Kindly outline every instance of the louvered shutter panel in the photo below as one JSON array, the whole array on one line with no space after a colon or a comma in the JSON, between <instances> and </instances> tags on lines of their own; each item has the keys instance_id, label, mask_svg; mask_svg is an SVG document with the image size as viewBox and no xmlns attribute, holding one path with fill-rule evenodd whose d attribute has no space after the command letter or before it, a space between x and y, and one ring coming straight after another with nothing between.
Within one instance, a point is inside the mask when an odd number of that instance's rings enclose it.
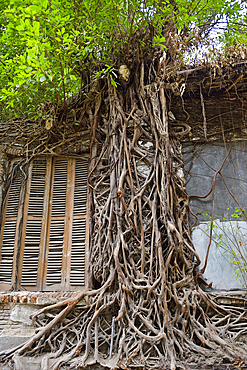
<instances>
[{"instance_id":1,"label":"louvered shutter panel","mask_svg":"<svg viewBox=\"0 0 247 370\"><path fill-rule=\"evenodd\" d=\"M0 285L2 289L6 289L11 286L13 269L13 262L15 246L17 219L19 206L20 196L21 187L23 182L23 174L20 169L17 165L13 173L13 177L8 194L7 205L3 219L3 232L1 246L0 276Z\"/></svg>"},{"instance_id":2,"label":"louvered shutter panel","mask_svg":"<svg viewBox=\"0 0 247 370\"><path fill-rule=\"evenodd\" d=\"M47 248L48 248L48 256L46 278L46 282L45 282L48 287L54 285L56 286L62 282L62 267L63 263L64 243L64 230L65 216L66 204L67 182L67 178L68 160L55 160L54 169L52 195L51 215L50 222L49 240Z\"/></svg>"},{"instance_id":3,"label":"louvered shutter panel","mask_svg":"<svg viewBox=\"0 0 247 370\"><path fill-rule=\"evenodd\" d=\"M24 178L17 166L9 191L7 204L4 211L0 243L1 251L0 274L0 285L3 290L11 287L13 271L13 267L18 261L18 279L20 286L28 290L76 290L85 285L85 244L87 189L88 161L86 158L78 159L72 158L66 159L46 157L47 159L35 160L31 163L26 187L25 200L23 207L19 209L20 194ZM17 253L17 235L21 236L20 249L20 255L17 262L15 257ZM22 229L17 230L20 220L22 219Z\"/></svg>"},{"instance_id":4,"label":"louvered shutter panel","mask_svg":"<svg viewBox=\"0 0 247 370\"><path fill-rule=\"evenodd\" d=\"M85 285L85 244L86 222L87 189L88 161L85 157L81 159L76 159L75 172L74 202L73 213L72 237L71 248L70 275L70 286L81 286Z\"/></svg>"},{"instance_id":5,"label":"louvered shutter panel","mask_svg":"<svg viewBox=\"0 0 247 370\"><path fill-rule=\"evenodd\" d=\"M46 176L47 160L34 160L32 166L31 179L30 192L28 202L28 212L27 216L26 227L24 231L25 237L22 265L21 284L23 286L36 286L37 284L38 267L39 263L40 245L42 226L42 222L44 203L44 197L46 181Z\"/></svg>"}]
</instances>

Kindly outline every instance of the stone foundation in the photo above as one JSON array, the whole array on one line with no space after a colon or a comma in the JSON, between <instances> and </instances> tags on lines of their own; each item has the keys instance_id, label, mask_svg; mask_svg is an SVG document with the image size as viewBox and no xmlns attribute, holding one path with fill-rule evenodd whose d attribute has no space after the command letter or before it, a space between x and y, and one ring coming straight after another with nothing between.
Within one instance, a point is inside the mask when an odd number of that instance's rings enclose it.
<instances>
[{"instance_id":1,"label":"stone foundation","mask_svg":"<svg viewBox=\"0 0 247 370\"><path fill-rule=\"evenodd\" d=\"M0 293L0 351L12 348L22 343L23 343L35 333L35 328L30 317L34 313L38 310L46 306L51 305L69 298L74 292L53 292L49 293L35 292L11 292L9 293Z\"/></svg>"}]
</instances>

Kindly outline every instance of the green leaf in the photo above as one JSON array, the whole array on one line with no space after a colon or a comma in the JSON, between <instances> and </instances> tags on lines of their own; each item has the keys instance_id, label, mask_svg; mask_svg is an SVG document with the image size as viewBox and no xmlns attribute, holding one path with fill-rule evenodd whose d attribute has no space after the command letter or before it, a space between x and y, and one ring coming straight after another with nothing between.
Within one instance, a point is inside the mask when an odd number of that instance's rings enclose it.
<instances>
[{"instance_id":1,"label":"green leaf","mask_svg":"<svg viewBox=\"0 0 247 370\"><path fill-rule=\"evenodd\" d=\"M42 11L42 7L37 5L30 5L29 7L31 11L39 13Z\"/></svg>"}]
</instances>

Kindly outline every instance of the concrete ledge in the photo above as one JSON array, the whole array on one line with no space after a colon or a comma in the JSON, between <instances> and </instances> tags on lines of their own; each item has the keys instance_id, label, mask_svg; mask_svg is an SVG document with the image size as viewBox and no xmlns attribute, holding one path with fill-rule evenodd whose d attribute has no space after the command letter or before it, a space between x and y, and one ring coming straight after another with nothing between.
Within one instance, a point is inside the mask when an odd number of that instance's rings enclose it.
<instances>
[{"instance_id":1,"label":"concrete ledge","mask_svg":"<svg viewBox=\"0 0 247 370\"><path fill-rule=\"evenodd\" d=\"M0 351L2 351L10 349L15 347L27 341L33 334L29 334L31 335L24 337L26 336L0 336Z\"/></svg>"},{"instance_id":2,"label":"concrete ledge","mask_svg":"<svg viewBox=\"0 0 247 370\"><path fill-rule=\"evenodd\" d=\"M9 303L27 304L48 305L54 304L61 301L65 300L77 292L35 292L25 291L21 291L19 292L0 292L0 304Z\"/></svg>"}]
</instances>

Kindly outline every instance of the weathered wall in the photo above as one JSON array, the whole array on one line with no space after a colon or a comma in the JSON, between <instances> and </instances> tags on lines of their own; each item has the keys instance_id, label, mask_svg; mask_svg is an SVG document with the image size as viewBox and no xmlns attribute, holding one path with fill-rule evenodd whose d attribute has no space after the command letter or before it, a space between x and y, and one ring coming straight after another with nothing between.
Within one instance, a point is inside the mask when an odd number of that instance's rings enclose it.
<instances>
[{"instance_id":1,"label":"weathered wall","mask_svg":"<svg viewBox=\"0 0 247 370\"><path fill-rule=\"evenodd\" d=\"M32 305L22 305L13 303L11 304L4 304L0 305L0 351L14 347L25 341L34 334L35 330L29 317L39 308Z\"/></svg>"},{"instance_id":2,"label":"weathered wall","mask_svg":"<svg viewBox=\"0 0 247 370\"><path fill-rule=\"evenodd\" d=\"M12 292L8 293L0 293L0 351L14 347L24 342L35 333L35 328L30 317L35 312L39 309L45 306L57 303L58 302L64 300L72 295L72 292L60 293L45 293L37 292L33 293L27 292Z\"/></svg>"},{"instance_id":3,"label":"weathered wall","mask_svg":"<svg viewBox=\"0 0 247 370\"><path fill-rule=\"evenodd\" d=\"M225 144L216 142L212 142L204 145L188 146L184 148L185 166L185 173L187 184L187 190L188 194L205 195L211 188L215 171L219 170L229 149L229 143ZM233 141L231 152L225 163L221 172L229 188L233 194L239 201L243 208L247 207L247 141ZM219 174L216 179L215 194L215 218L223 219L224 217L229 220L237 204L227 189L222 178ZM197 214L199 221L206 221L210 218L202 213L212 214L212 192L206 199L191 199L190 204L193 212ZM190 220L194 222L194 218Z\"/></svg>"},{"instance_id":4,"label":"weathered wall","mask_svg":"<svg viewBox=\"0 0 247 370\"><path fill-rule=\"evenodd\" d=\"M215 204L214 220L217 220L213 230L213 240L211 244L208 263L204 276L209 282L213 282L214 289L240 289L247 284L240 272L235 270L241 269L241 261L246 258L247 232L247 225L243 217L238 218L239 212L239 208L236 199L240 203L243 208L247 209L247 145L246 141L233 141L231 151L229 156L226 160L221 172L228 186L226 186L222 177L219 173L216 179L214 196ZM229 143L225 145L224 143L211 142L204 145L188 146L184 148L185 164L185 172L187 183L187 191L189 195L193 194L202 196L208 193L211 188L216 170L219 170L230 147ZM192 198L190 202L191 208L198 218L198 222L192 233L192 239L199 255L202 261L201 267L203 266L207 249L209 242L209 230L210 222L213 210L213 197L212 192L207 198L203 199ZM241 260L238 250L240 246L243 257ZM192 215L190 219L192 225L195 219ZM236 222L241 220L241 225ZM232 192L233 196L230 194L229 190ZM236 275L240 275L238 279Z\"/></svg>"}]
</instances>

